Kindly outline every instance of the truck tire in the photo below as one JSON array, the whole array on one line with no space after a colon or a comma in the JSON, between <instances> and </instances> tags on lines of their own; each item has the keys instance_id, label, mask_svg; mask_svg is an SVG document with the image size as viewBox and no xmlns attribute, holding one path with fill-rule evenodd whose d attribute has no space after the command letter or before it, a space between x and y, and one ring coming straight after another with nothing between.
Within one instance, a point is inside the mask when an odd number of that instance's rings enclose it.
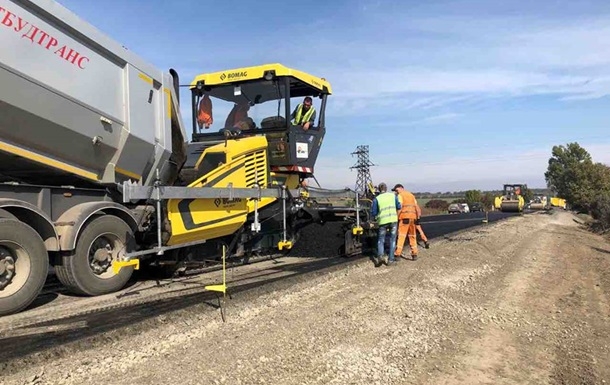
<instances>
[{"instance_id":1,"label":"truck tire","mask_svg":"<svg viewBox=\"0 0 610 385\"><path fill-rule=\"evenodd\" d=\"M123 288L133 274L133 267L126 267L121 269L118 275L112 271L112 261L119 258L120 253L133 250L134 242L133 230L124 221L117 217L109 215L102 215L89 222L82 231L77 240L76 247L73 253L63 256L60 265L55 266L58 279L73 293L93 296L105 294L117 291Z\"/></svg>"},{"instance_id":2,"label":"truck tire","mask_svg":"<svg viewBox=\"0 0 610 385\"><path fill-rule=\"evenodd\" d=\"M47 251L43 241L39 234L29 226L17 220L9 219L0 219L0 316L18 312L31 304L41 291L47 278L49 260Z\"/></svg>"}]
</instances>

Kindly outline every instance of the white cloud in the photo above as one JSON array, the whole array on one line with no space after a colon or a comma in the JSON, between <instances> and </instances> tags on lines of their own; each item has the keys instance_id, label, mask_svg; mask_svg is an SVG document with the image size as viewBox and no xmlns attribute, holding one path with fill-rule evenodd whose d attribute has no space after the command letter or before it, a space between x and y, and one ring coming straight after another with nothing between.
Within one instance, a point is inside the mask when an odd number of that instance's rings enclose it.
<instances>
[{"instance_id":1,"label":"white cloud","mask_svg":"<svg viewBox=\"0 0 610 385\"><path fill-rule=\"evenodd\" d=\"M419 120L407 122L406 125L430 125L446 123L454 120L464 115L463 114L457 113L445 113L443 114L435 115L424 118Z\"/></svg>"},{"instance_id":2,"label":"white cloud","mask_svg":"<svg viewBox=\"0 0 610 385\"><path fill-rule=\"evenodd\" d=\"M526 183L532 187L545 187L544 172L546 171L551 153L551 147L524 151L505 151L494 155L479 157L456 157L430 162L380 163L380 166L370 167L373 183L385 182L389 184L402 183L415 191L447 191L471 189L499 189L503 183ZM343 159L336 159L323 157L318 160L315 173L322 186L327 188L354 187L357 176L357 170L349 172L349 164ZM590 154L595 162L610 164L610 144L581 144Z\"/></svg>"},{"instance_id":3,"label":"white cloud","mask_svg":"<svg viewBox=\"0 0 610 385\"><path fill-rule=\"evenodd\" d=\"M420 94L419 98L411 104L407 100L406 107L419 107L419 104L425 106L432 101L439 102L441 95L450 94L454 101L464 100L471 96L459 94L503 94L507 96L546 94L578 94L597 91L610 85L610 79L604 77L595 79L589 76L579 75L555 75L541 72L500 69L470 70L439 70L416 67L403 67L384 71L366 70L338 71L327 76L333 81L336 97L347 100L362 99L369 101L399 98L403 95Z\"/></svg>"},{"instance_id":4,"label":"white cloud","mask_svg":"<svg viewBox=\"0 0 610 385\"><path fill-rule=\"evenodd\" d=\"M571 22L564 21L553 25L536 28L512 35L509 44L503 48L502 59L511 62L529 63L539 67L562 68L567 68L581 67L586 68L610 65L610 19L604 18L577 19Z\"/></svg>"},{"instance_id":5,"label":"white cloud","mask_svg":"<svg viewBox=\"0 0 610 385\"><path fill-rule=\"evenodd\" d=\"M365 112L380 109L403 110L444 107L467 99L480 100L490 97L506 97L536 95L555 95L564 102L597 98L610 95L610 17L597 15L586 19L562 20L527 17L493 17L485 18L436 16L432 18L416 18L409 15L383 14L374 20L384 20L384 40L372 42L365 32L356 38L339 36L336 40L327 39L317 43L317 57L333 57L333 62L315 66L333 85L336 97L344 108L338 113L350 113L368 107ZM436 101L428 106L431 99Z\"/></svg>"}]
</instances>

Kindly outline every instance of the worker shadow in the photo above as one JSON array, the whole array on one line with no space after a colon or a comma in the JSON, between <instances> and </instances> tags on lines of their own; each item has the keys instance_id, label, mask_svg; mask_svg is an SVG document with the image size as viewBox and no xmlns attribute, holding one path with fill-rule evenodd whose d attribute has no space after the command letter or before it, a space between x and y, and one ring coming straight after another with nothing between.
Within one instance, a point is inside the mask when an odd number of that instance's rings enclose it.
<instances>
[{"instance_id":1,"label":"worker shadow","mask_svg":"<svg viewBox=\"0 0 610 385\"><path fill-rule=\"evenodd\" d=\"M578 221L580 220L572 219L580 226L578 226L580 230L586 231L588 232L592 232L596 234L604 234L609 231L608 230L608 229L605 225L598 221L589 221L589 222L582 220Z\"/></svg>"},{"instance_id":2,"label":"worker shadow","mask_svg":"<svg viewBox=\"0 0 610 385\"><path fill-rule=\"evenodd\" d=\"M443 239L449 242L469 242L475 240L475 238L473 237L469 237L463 234L456 234L458 235L450 236L443 236Z\"/></svg>"},{"instance_id":3,"label":"worker shadow","mask_svg":"<svg viewBox=\"0 0 610 385\"><path fill-rule=\"evenodd\" d=\"M592 249L595 251L607 254L610 254L610 250L608 250L596 247L591 246L591 250Z\"/></svg>"}]
</instances>

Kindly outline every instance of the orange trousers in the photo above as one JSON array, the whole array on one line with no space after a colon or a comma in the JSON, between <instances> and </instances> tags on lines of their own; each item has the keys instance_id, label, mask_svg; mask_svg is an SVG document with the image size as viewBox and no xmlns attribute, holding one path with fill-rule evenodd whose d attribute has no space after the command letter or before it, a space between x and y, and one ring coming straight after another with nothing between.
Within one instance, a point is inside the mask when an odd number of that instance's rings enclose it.
<instances>
[{"instance_id":1,"label":"orange trousers","mask_svg":"<svg viewBox=\"0 0 610 385\"><path fill-rule=\"evenodd\" d=\"M417 255L418 253L416 236L417 236L416 230L415 219L408 219L404 220L399 220L398 233L396 247L395 252L395 256L401 256L404 245L407 237L408 237L411 252L411 256ZM408 223L403 223L405 221Z\"/></svg>"}]
</instances>

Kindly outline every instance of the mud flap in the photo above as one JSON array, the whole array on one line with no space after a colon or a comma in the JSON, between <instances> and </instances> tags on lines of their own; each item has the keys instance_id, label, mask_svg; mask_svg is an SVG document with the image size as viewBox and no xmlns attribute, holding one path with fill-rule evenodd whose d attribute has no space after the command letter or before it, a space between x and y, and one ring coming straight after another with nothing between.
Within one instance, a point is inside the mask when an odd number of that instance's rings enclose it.
<instances>
[{"instance_id":1,"label":"mud flap","mask_svg":"<svg viewBox=\"0 0 610 385\"><path fill-rule=\"evenodd\" d=\"M361 235L354 235L351 229L345 232L345 241L344 245L345 252L345 256L353 256L358 255L362 253L362 246Z\"/></svg>"}]
</instances>

